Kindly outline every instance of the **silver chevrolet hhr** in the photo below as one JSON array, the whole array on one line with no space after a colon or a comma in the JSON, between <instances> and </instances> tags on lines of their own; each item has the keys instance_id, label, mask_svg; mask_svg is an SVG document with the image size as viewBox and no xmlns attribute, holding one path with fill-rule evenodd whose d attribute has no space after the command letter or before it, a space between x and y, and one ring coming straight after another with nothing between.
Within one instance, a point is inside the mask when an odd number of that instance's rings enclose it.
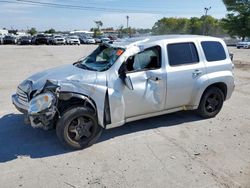
<instances>
[{"instance_id":1,"label":"silver chevrolet hhr","mask_svg":"<svg viewBox=\"0 0 250 188\"><path fill-rule=\"evenodd\" d=\"M17 93L12 96L13 103L20 112L24 113L32 127L36 128L40 127L47 130L55 127L59 139L65 146L75 149L85 148L93 144L101 134L102 130L120 126L128 122L183 110L197 110L198 114L205 118L211 118L217 115L221 109L224 101L230 98L234 88L233 65L225 43L221 39L210 37L186 35L170 35L168 36L158 36L141 39L130 39L110 44L102 44L93 51L89 56L75 63L58 67L35 74L22 82L17 89Z\"/></svg>"}]
</instances>

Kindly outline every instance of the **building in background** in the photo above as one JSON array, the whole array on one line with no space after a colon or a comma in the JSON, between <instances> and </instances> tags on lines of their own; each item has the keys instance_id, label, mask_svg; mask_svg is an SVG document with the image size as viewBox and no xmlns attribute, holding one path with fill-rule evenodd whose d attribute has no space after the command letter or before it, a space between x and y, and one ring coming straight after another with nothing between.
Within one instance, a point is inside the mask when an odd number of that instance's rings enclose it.
<instances>
[{"instance_id":1,"label":"building in background","mask_svg":"<svg viewBox=\"0 0 250 188\"><path fill-rule=\"evenodd\" d=\"M70 34L82 35L86 35L93 36L94 34L95 33L91 31L79 30L74 30L76 31L71 31Z\"/></svg>"},{"instance_id":2,"label":"building in background","mask_svg":"<svg viewBox=\"0 0 250 188\"><path fill-rule=\"evenodd\" d=\"M8 30L2 29L0 29L0 35L8 35Z\"/></svg>"}]
</instances>

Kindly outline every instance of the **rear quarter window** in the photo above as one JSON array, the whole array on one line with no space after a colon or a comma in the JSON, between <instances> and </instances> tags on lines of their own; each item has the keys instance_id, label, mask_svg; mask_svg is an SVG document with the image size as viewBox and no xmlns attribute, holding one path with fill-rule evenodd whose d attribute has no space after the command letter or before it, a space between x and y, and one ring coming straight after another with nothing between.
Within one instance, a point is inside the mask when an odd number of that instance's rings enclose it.
<instances>
[{"instance_id":1,"label":"rear quarter window","mask_svg":"<svg viewBox=\"0 0 250 188\"><path fill-rule=\"evenodd\" d=\"M212 41L204 41L202 42L201 43L202 47L207 61L209 62L225 60L226 58L226 54L224 48L220 42Z\"/></svg>"}]
</instances>

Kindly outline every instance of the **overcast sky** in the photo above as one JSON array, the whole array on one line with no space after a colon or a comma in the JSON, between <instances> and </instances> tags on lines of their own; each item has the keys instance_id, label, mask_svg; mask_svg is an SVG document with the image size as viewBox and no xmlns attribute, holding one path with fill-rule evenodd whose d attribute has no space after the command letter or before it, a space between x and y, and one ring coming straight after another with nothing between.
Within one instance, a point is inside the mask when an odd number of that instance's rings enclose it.
<instances>
[{"instance_id":1,"label":"overcast sky","mask_svg":"<svg viewBox=\"0 0 250 188\"><path fill-rule=\"evenodd\" d=\"M152 28L155 22L163 17L201 17L204 13L204 7L212 7L208 14L221 19L226 13L225 7L221 0L122 0L124 1L118 0L32 0L38 2L46 2L85 7L80 10L49 7L37 6L26 4L7 3L0 0L0 28L5 27L9 29L26 29L31 27L35 27L39 30L46 30L50 28L54 28L57 30L72 30L76 29L87 30L95 26L94 20L100 20L104 23L103 27L112 27L117 28L122 25L126 27L126 16L130 16L129 24L131 27L142 28ZM18 2L15 0L7 0L10 2ZM100 11L95 10L99 8L102 10Z\"/></svg>"}]
</instances>

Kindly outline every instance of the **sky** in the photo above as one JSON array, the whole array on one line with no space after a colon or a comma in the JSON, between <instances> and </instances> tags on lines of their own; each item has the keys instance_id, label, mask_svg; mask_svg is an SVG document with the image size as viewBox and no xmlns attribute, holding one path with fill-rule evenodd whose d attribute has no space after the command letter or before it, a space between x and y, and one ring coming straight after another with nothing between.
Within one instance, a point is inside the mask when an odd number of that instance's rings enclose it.
<instances>
[{"instance_id":1,"label":"sky","mask_svg":"<svg viewBox=\"0 0 250 188\"><path fill-rule=\"evenodd\" d=\"M208 14L217 18L223 18L226 14L226 9L221 0L122 0L124 1L118 0L33 0L31 1L68 5L81 6L81 9L58 8L45 6L35 6L28 3L27 5L16 0L0 0L0 28L15 29L27 29L34 27L41 31L52 28L63 31L80 30L88 30L93 27L96 27L94 21L99 20L103 21L103 28L112 27L116 29L122 26L126 27L126 16L129 16L129 26L136 28L152 28L155 22L164 17L199 17L205 14L204 8L212 6L208 13Z\"/></svg>"}]
</instances>

